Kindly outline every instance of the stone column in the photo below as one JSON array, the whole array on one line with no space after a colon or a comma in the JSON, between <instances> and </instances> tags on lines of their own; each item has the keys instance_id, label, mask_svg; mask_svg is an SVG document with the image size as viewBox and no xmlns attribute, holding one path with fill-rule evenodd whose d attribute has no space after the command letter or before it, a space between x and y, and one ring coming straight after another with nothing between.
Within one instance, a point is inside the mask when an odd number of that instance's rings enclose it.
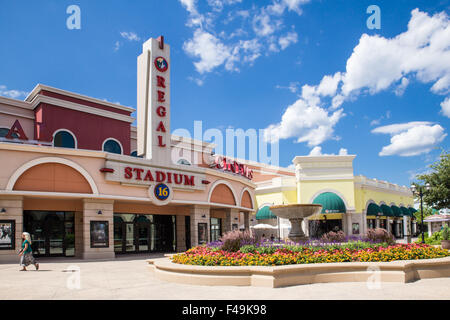
<instances>
[{"instance_id":1,"label":"stone column","mask_svg":"<svg viewBox=\"0 0 450 320\"><path fill-rule=\"evenodd\" d=\"M181 252L186 251L186 229L185 216L177 215L176 218L176 234L177 232L176 239L176 246L177 252Z\"/></svg>"},{"instance_id":2,"label":"stone column","mask_svg":"<svg viewBox=\"0 0 450 320\"><path fill-rule=\"evenodd\" d=\"M375 228L380 228L380 219L376 219Z\"/></svg>"},{"instance_id":3,"label":"stone column","mask_svg":"<svg viewBox=\"0 0 450 320\"><path fill-rule=\"evenodd\" d=\"M387 219L386 228L387 231L392 233L390 224L389 219Z\"/></svg>"},{"instance_id":4,"label":"stone column","mask_svg":"<svg viewBox=\"0 0 450 320\"><path fill-rule=\"evenodd\" d=\"M115 259L114 246L113 204L115 201L111 200L84 199L83 201L82 232L82 251L75 254L82 259ZM106 248L91 248L91 238L90 231L91 221L107 221L109 226L108 230L109 238L109 246ZM100 210L102 214L98 214Z\"/></svg>"},{"instance_id":5,"label":"stone column","mask_svg":"<svg viewBox=\"0 0 450 320\"><path fill-rule=\"evenodd\" d=\"M244 222L245 230L249 230L250 228L250 213L248 212L244 212Z\"/></svg>"},{"instance_id":6,"label":"stone column","mask_svg":"<svg viewBox=\"0 0 450 320\"><path fill-rule=\"evenodd\" d=\"M428 235L430 238L433 232L432 229L432 222L429 222L428 225Z\"/></svg>"},{"instance_id":7,"label":"stone column","mask_svg":"<svg viewBox=\"0 0 450 320\"><path fill-rule=\"evenodd\" d=\"M18 263L19 259L17 255L18 250L20 250L22 242L21 237L23 231L24 233L23 218L23 197L12 196L0 197L0 210L5 209L5 212L0 212L0 220L11 220L15 222L15 234L11 236L14 237L15 241L13 250L0 250L0 263L9 263L13 262Z\"/></svg>"},{"instance_id":8,"label":"stone column","mask_svg":"<svg viewBox=\"0 0 450 320\"><path fill-rule=\"evenodd\" d=\"M239 210L235 209L227 209L226 212L226 217L224 222L225 228L225 232L231 231L232 229L232 225L234 224L238 224L239 227Z\"/></svg>"},{"instance_id":9,"label":"stone column","mask_svg":"<svg viewBox=\"0 0 450 320\"><path fill-rule=\"evenodd\" d=\"M198 223L207 223L207 242L211 241L210 240L210 210L208 206L203 206L195 205L191 207L190 212L191 234L191 246L193 247L198 245Z\"/></svg>"}]
</instances>

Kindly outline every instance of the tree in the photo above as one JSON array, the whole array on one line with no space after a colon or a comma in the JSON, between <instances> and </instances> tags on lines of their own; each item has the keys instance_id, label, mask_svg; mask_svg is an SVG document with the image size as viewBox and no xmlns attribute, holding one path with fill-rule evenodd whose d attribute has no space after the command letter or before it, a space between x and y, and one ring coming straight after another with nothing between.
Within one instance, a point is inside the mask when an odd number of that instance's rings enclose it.
<instances>
[{"instance_id":1,"label":"tree","mask_svg":"<svg viewBox=\"0 0 450 320\"><path fill-rule=\"evenodd\" d=\"M423 215L424 219L429 216L433 215L433 209L424 205ZM417 221L421 222L421 211L419 207L419 210L414 213L414 215Z\"/></svg>"},{"instance_id":2,"label":"tree","mask_svg":"<svg viewBox=\"0 0 450 320\"><path fill-rule=\"evenodd\" d=\"M434 171L428 174L419 175L417 178L425 184L428 183L431 185L431 190L426 192L424 196L424 201L427 205L439 210L439 209L450 208L450 153L447 151L443 151L440 156L440 159L431 165L430 164L430 168Z\"/></svg>"}]
</instances>

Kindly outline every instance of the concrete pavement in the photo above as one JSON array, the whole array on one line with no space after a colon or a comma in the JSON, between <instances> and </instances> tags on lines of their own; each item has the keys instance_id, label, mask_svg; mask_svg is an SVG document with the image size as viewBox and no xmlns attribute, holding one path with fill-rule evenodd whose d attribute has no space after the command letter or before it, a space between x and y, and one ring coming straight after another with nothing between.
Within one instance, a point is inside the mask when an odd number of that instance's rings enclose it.
<instances>
[{"instance_id":1,"label":"concrete pavement","mask_svg":"<svg viewBox=\"0 0 450 320\"><path fill-rule=\"evenodd\" d=\"M34 272L34 266L30 266L27 272L19 272L20 264L0 264L0 300L19 299L42 299L46 300L69 299L99 299L103 300L118 299L136 300L140 299L201 300L221 299L246 300L250 299L263 300L290 299L347 299L368 300L385 299L450 299L450 278L446 278L423 280L407 284L393 283L382 283L379 289L369 289L366 283L342 283L316 284L274 289L270 288L240 287L211 287L184 285L165 282L156 279L148 268L146 261L150 256L119 257L114 261L88 261L72 259L60 259L40 260L41 270ZM80 270L74 272L67 269Z\"/></svg>"}]
</instances>

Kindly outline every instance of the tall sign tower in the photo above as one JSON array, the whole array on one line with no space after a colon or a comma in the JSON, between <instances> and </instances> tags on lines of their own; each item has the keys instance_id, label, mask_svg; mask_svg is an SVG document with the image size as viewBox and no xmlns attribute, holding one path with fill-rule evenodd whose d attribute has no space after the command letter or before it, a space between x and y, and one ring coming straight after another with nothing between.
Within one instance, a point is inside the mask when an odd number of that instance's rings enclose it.
<instances>
[{"instance_id":1,"label":"tall sign tower","mask_svg":"<svg viewBox=\"0 0 450 320\"><path fill-rule=\"evenodd\" d=\"M171 158L170 103L170 46L164 43L164 39L162 36L157 39L151 38L143 44L143 53L138 57L137 74L138 81L137 86L137 151L139 156L142 156L156 164L171 164Z\"/></svg>"}]
</instances>

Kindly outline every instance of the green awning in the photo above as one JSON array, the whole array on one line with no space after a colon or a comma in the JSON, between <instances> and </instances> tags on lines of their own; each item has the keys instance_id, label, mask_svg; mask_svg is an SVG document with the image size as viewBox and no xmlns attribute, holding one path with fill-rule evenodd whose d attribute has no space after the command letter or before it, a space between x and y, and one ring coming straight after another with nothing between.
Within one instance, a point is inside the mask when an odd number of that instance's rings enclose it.
<instances>
[{"instance_id":1,"label":"green awning","mask_svg":"<svg viewBox=\"0 0 450 320\"><path fill-rule=\"evenodd\" d=\"M409 216L411 217L412 215L408 209L406 207L402 206L401 205L400 209L402 213L403 216Z\"/></svg>"},{"instance_id":2,"label":"green awning","mask_svg":"<svg viewBox=\"0 0 450 320\"><path fill-rule=\"evenodd\" d=\"M398 207L394 205L392 205L391 208L393 212L395 217L402 217L402 213L399 207Z\"/></svg>"},{"instance_id":3,"label":"green awning","mask_svg":"<svg viewBox=\"0 0 450 320\"><path fill-rule=\"evenodd\" d=\"M377 204L373 203L370 203L367 209L367 216L375 216L382 215L383 211L382 210Z\"/></svg>"},{"instance_id":4,"label":"green awning","mask_svg":"<svg viewBox=\"0 0 450 320\"><path fill-rule=\"evenodd\" d=\"M331 213L346 213L346 209L345 205L343 201L339 196L334 193L330 192L326 192L321 194L314 199L313 204L318 204L322 205L322 214Z\"/></svg>"},{"instance_id":5,"label":"green awning","mask_svg":"<svg viewBox=\"0 0 450 320\"><path fill-rule=\"evenodd\" d=\"M256 218L257 220L272 219L277 219L277 216L273 214L269 207L268 206L264 206L264 207L258 210L256 214Z\"/></svg>"},{"instance_id":6,"label":"green awning","mask_svg":"<svg viewBox=\"0 0 450 320\"><path fill-rule=\"evenodd\" d=\"M383 203L380 207L383 213L383 216L393 217L394 216L394 212L392 211L391 207L388 206L384 204Z\"/></svg>"},{"instance_id":7,"label":"green awning","mask_svg":"<svg viewBox=\"0 0 450 320\"><path fill-rule=\"evenodd\" d=\"M409 207L408 209L410 212L412 216L413 216L415 212L416 212L418 211L414 208L413 207Z\"/></svg>"}]
</instances>

